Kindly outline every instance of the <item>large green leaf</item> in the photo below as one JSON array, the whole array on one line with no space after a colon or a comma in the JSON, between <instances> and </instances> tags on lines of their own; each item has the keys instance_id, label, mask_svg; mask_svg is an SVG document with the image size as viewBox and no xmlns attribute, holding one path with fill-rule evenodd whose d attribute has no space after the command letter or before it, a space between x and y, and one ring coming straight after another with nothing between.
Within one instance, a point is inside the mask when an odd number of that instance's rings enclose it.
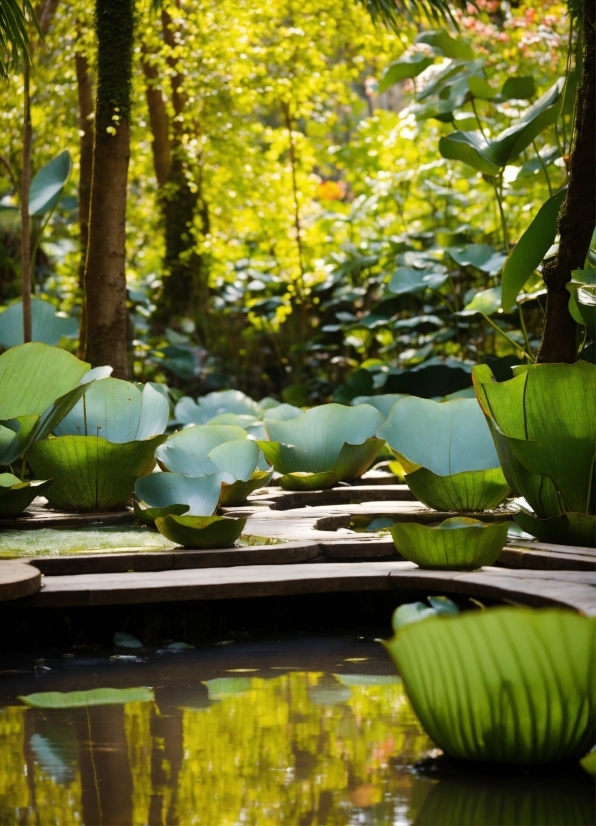
<instances>
[{"instance_id":1,"label":"large green leaf","mask_svg":"<svg viewBox=\"0 0 596 826\"><path fill-rule=\"evenodd\" d=\"M379 436L385 439L406 472L406 482L414 494L425 504L437 510L460 511L476 511L495 507L505 499L510 489L499 467L499 459L481 408L475 400L462 398L440 403L411 396L403 399L394 405L386 422L379 430Z\"/></svg>"},{"instance_id":2,"label":"large green leaf","mask_svg":"<svg viewBox=\"0 0 596 826\"><path fill-rule=\"evenodd\" d=\"M266 487L270 482L273 475L273 470L255 470L247 481L237 480L232 482L224 481L221 487L221 507L236 507L243 504L251 493L260 488Z\"/></svg>"},{"instance_id":3,"label":"large green leaf","mask_svg":"<svg viewBox=\"0 0 596 826\"><path fill-rule=\"evenodd\" d=\"M448 159L461 161L489 176L495 176L523 152L541 132L556 121L563 101L562 94L565 79L561 78L531 106L517 122L491 140L487 140L480 132L456 132L441 138L439 142L439 150L442 156Z\"/></svg>"},{"instance_id":4,"label":"large green leaf","mask_svg":"<svg viewBox=\"0 0 596 826\"><path fill-rule=\"evenodd\" d=\"M36 693L18 697L24 704L35 708L52 709L62 709L81 708L100 705L123 704L131 702L151 702L155 700L153 689L146 687L136 687L126 689L100 688L84 691L60 692L56 691Z\"/></svg>"},{"instance_id":5,"label":"large green leaf","mask_svg":"<svg viewBox=\"0 0 596 826\"><path fill-rule=\"evenodd\" d=\"M540 541L544 542L587 547L596 547L596 516L589 514L570 512L544 519L538 517L521 509L514 517L517 524L525 531Z\"/></svg>"},{"instance_id":6,"label":"large green leaf","mask_svg":"<svg viewBox=\"0 0 596 826\"><path fill-rule=\"evenodd\" d=\"M336 486L339 481L339 475L334 471L313 473L305 472L297 472L287 473L281 476L278 481L281 487L286 490L293 491L309 491L329 489Z\"/></svg>"},{"instance_id":7,"label":"large green leaf","mask_svg":"<svg viewBox=\"0 0 596 826\"><path fill-rule=\"evenodd\" d=\"M17 517L30 505L34 498L40 495L52 484L52 480L21 481L17 477L10 473L0 473L0 518L13 518Z\"/></svg>"},{"instance_id":8,"label":"large green leaf","mask_svg":"<svg viewBox=\"0 0 596 826\"><path fill-rule=\"evenodd\" d=\"M474 54L472 47L466 41L461 38L453 38L446 30L424 31L416 37L416 43L424 43L441 52L444 56L453 60L473 60Z\"/></svg>"},{"instance_id":9,"label":"large green leaf","mask_svg":"<svg viewBox=\"0 0 596 826\"><path fill-rule=\"evenodd\" d=\"M502 306L507 309L514 303L517 296L540 263L555 240L557 229L557 217L566 194L566 188L547 200L541 207L529 226L513 249L507 260L503 269L502 280Z\"/></svg>"},{"instance_id":10,"label":"large green leaf","mask_svg":"<svg viewBox=\"0 0 596 826\"><path fill-rule=\"evenodd\" d=\"M87 391L84 396L54 430L57 436L73 435L90 436L99 436L113 443L124 443L149 439L163 432L167 426L169 415L169 406L167 400L150 385L145 385L142 391L133 384L116 378L107 378L95 382Z\"/></svg>"},{"instance_id":11,"label":"large green leaf","mask_svg":"<svg viewBox=\"0 0 596 826\"><path fill-rule=\"evenodd\" d=\"M247 440L247 432L240 427L227 425L196 425L177 432L170 436L164 444L160 446L156 452L156 456L159 461L167 470L187 476L204 476L219 472L221 468L208 458L210 452L224 443Z\"/></svg>"},{"instance_id":12,"label":"large green leaf","mask_svg":"<svg viewBox=\"0 0 596 826\"><path fill-rule=\"evenodd\" d=\"M283 403L284 404L277 405L273 408L266 409L264 412L264 420L273 419L285 421L296 418L302 414L302 409L291 404Z\"/></svg>"},{"instance_id":13,"label":"large green leaf","mask_svg":"<svg viewBox=\"0 0 596 826\"><path fill-rule=\"evenodd\" d=\"M47 301L32 297L31 305L32 319L32 341L44 343L50 345L57 345L63 336L71 338L78 336L78 323L76 319L56 314L56 308ZM22 302L19 301L11 305L0 314L0 347L8 349L24 343Z\"/></svg>"},{"instance_id":14,"label":"large green leaf","mask_svg":"<svg viewBox=\"0 0 596 826\"><path fill-rule=\"evenodd\" d=\"M498 558L507 540L508 522L496 523L484 523L478 520L464 517L454 517L436 525L426 525L415 523L397 523L390 529L395 546L402 556L423 568L453 570L474 570L486 565L493 565Z\"/></svg>"},{"instance_id":15,"label":"large green leaf","mask_svg":"<svg viewBox=\"0 0 596 826\"><path fill-rule=\"evenodd\" d=\"M414 294L422 294L427 289L439 289L448 279L448 273L440 271L442 268L415 269L407 267L400 266L392 275L388 285L389 291L397 295Z\"/></svg>"},{"instance_id":16,"label":"large green leaf","mask_svg":"<svg viewBox=\"0 0 596 826\"><path fill-rule=\"evenodd\" d=\"M390 65L383 76L379 84L379 95L393 85L402 81L407 78L412 78L417 76L429 66L433 64L435 59L433 56L429 56L426 52L417 51L407 53L398 60Z\"/></svg>"},{"instance_id":17,"label":"large green leaf","mask_svg":"<svg viewBox=\"0 0 596 826\"><path fill-rule=\"evenodd\" d=\"M499 97L502 101L511 100L529 100L535 95L535 85L534 78L530 76L514 76L506 79L501 90Z\"/></svg>"},{"instance_id":18,"label":"large green leaf","mask_svg":"<svg viewBox=\"0 0 596 826\"><path fill-rule=\"evenodd\" d=\"M394 405L388 418L379 431L379 436L385 440L409 474L423 466L438 476L449 476L466 471L486 470L499 467L499 462L488 427L479 404L474 399L458 399L441 403L408 395Z\"/></svg>"},{"instance_id":19,"label":"large green leaf","mask_svg":"<svg viewBox=\"0 0 596 826\"><path fill-rule=\"evenodd\" d=\"M575 364L541 364L528 366L511 380L497 383L486 365L474 368L474 379L478 398L486 414L493 421L493 432L506 441L510 452L507 463L503 465L506 476L517 492L524 496L540 518L547 518L569 512L594 513L594 422L596 418L596 366L580 360ZM556 497L549 492L542 499L537 495L545 485L544 480L550 480L556 491ZM518 465L526 470L526 474L516 473Z\"/></svg>"},{"instance_id":20,"label":"large green leaf","mask_svg":"<svg viewBox=\"0 0 596 826\"><path fill-rule=\"evenodd\" d=\"M565 285L570 294L569 303L569 311L576 322L588 327L593 339L596 326L596 269L572 270L572 280Z\"/></svg>"},{"instance_id":21,"label":"large green leaf","mask_svg":"<svg viewBox=\"0 0 596 826\"><path fill-rule=\"evenodd\" d=\"M473 512L496 508L503 502L510 492L510 486L500 468L466 471L446 476L438 475L423 467L406 475L405 480L409 488L418 499L429 507L441 511Z\"/></svg>"},{"instance_id":22,"label":"large green leaf","mask_svg":"<svg viewBox=\"0 0 596 826\"><path fill-rule=\"evenodd\" d=\"M29 216L43 216L52 210L58 202L72 170L72 161L69 153L66 149L56 158L44 166L35 176L31 182L30 190L29 211Z\"/></svg>"},{"instance_id":23,"label":"large green leaf","mask_svg":"<svg viewBox=\"0 0 596 826\"><path fill-rule=\"evenodd\" d=\"M51 506L70 511L98 511L122 508L131 499L136 479L144 474L151 465L156 447L166 438L163 434L140 441L124 443L114 443L98 436L75 436L70 435L34 442L27 456L36 476L55 480L46 494Z\"/></svg>"},{"instance_id":24,"label":"large green leaf","mask_svg":"<svg viewBox=\"0 0 596 826\"><path fill-rule=\"evenodd\" d=\"M430 737L448 756L483 761L526 764L576 759L584 755L593 742L596 719L596 621L561 609L532 609L506 607L466 613L452 617L432 617L402 628L386 646L398 669L415 712Z\"/></svg>"},{"instance_id":25,"label":"large green leaf","mask_svg":"<svg viewBox=\"0 0 596 826\"><path fill-rule=\"evenodd\" d=\"M488 274L495 274L500 271L506 258L506 256L496 251L492 246L484 244L470 244L463 247L448 248L448 253L452 259L461 266L472 266Z\"/></svg>"},{"instance_id":26,"label":"large green leaf","mask_svg":"<svg viewBox=\"0 0 596 826\"><path fill-rule=\"evenodd\" d=\"M220 470L232 475L235 479L246 482L250 480L254 471L256 470L260 451L259 447L255 441L247 439L231 441L221 444L214 448L208 453L208 457Z\"/></svg>"},{"instance_id":27,"label":"large green leaf","mask_svg":"<svg viewBox=\"0 0 596 826\"><path fill-rule=\"evenodd\" d=\"M219 506L222 482L227 478L225 474L217 474L201 477L188 477L173 473L163 473L157 472L138 479L135 485L135 496L137 500L152 509L163 508L173 505L186 505L188 515L203 516L212 516Z\"/></svg>"},{"instance_id":28,"label":"large green leaf","mask_svg":"<svg viewBox=\"0 0 596 826\"><path fill-rule=\"evenodd\" d=\"M269 420L265 423L272 442L259 442L259 446L278 472L285 474L297 472L318 473L335 471L343 482L361 475L369 468L382 446L382 441L372 438L384 420L381 413L369 405L348 407L337 404L326 404L312 409L289 421Z\"/></svg>"},{"instance_id":29,"label":"large green leaf","mask_svg":"<svg viewBox=\"0 0 596 826\"><path fill-rule=\"evenodd\" d=\"M198 516L182 516L170 515L155 520L155 524L159 531L167 538L186 547L200 549L219 549L232 547L241 535L248 517L237 518L213 516L208 517Z\"/></svg>"},{"instance_id":30,"label":"large green leaf","mask_svg":"<svg viewBox=\"0 0 596 826\"><path fill-rule=\"evenodd\" d=\"M25 415L42 415L56 399L76 387L81 379L89 369L89 365L81 361L66 351L37 342L15 346L0 356L0 419L9 419Z\"/></svg>"}]
</instances>

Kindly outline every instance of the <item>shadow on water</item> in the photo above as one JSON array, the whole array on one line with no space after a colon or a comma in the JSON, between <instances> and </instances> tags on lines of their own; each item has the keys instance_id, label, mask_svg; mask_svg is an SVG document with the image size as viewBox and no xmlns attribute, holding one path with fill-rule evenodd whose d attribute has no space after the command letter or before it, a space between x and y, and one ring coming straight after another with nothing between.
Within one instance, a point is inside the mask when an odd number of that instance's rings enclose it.
<instances>
[{"instance_id":1,"label":"shadow on water","mask_svg":"<svg viewBox=\"0 0 596 826\"><path fill-rule=\"evenodd\" d=\"M593 782L575 767L530 773L519 770L500 772L424 758L434 746L422 730L384 652L372 640L341 637L323 637L208 646L171 655L144 650L136 660L110 660L108 655L45 656L42 672L31 657L16 657L0 671L0 825L5 826L116 826L172 825L249 826L325 824L393 824L397 826L587 826L596 822ZM26 708L17 697L35 692L85 690L101 687L126 688L152 685L154 700L68 709Z\"/></svg>"}]
</instances>

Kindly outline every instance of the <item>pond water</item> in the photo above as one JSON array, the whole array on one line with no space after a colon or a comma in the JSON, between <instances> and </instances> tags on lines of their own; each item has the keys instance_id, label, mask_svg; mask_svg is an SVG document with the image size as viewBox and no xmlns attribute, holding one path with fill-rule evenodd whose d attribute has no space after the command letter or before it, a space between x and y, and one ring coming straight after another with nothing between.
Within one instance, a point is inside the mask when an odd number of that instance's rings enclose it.
<instances>
[{"instance_id":1,"label":"pond water","mask_svg":"<svg viewBox=\"0 0 596 826\"><path fill-rule=\"evenodd\" d=\"M484 824L559 824L583 826L594 823L594 785L581 772L546 776L441 766L441 760L427 759L434 746L421 729L384 650L369 637L320 637L238 643L225 640L193 650L95 650L87 648L4 657L0 671L0 822L1 826L144 825L259 826L317 824L366 824L480 826ZM67 709L26 707L18 696L54 691L86 691L104 687L126 689L147 686L143 701Z\"/></svg>"}]
</instances>

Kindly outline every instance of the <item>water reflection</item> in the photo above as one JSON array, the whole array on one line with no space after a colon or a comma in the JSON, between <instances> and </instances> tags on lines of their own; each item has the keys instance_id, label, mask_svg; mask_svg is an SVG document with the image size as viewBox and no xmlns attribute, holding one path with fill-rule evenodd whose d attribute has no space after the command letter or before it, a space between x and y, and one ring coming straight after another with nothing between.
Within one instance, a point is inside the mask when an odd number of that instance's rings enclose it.
<instances>
[{"instance_id":1,"label":"water reflection","mask_svg":"<svg viewBox=\"0 0 596 826\"><path fill-rule=\"evenodd\" d=\"M593 789L590 784L518 779L455 776L438 779L413 770L414 763L432 746L412 712L399 680L390 676L338 675L316 671L287 671L276 676L219 677L206 681L200 693L182 694L187 685L156 687L156 701L68 710L43 710L10 705L0 711L0 825L5 826L112 826L170 826L270 826L281 824L393 824L397 826L475 826L504 824L585 826L594 823Z\"/></svg>"}]
</instances>

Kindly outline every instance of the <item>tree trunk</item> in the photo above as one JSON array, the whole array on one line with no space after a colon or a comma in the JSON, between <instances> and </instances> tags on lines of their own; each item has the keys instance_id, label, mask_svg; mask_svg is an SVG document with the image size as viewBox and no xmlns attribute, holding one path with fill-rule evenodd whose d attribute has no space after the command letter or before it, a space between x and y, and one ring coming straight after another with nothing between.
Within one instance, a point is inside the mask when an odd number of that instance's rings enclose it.
<instances>
[{"instance_id":1,"label":"tree trunk","mask_svg":"<svg viewBox=\"0 0 596 826\"><path fill-rule=\"evenodd\" d=\"M25 62L23 76L23 164L21 182L21 251L22 285L23 326L24 342L31 342L32 336L31 291L32 287L31 272L31 247L29 205L29 195L31 179L31 162L32 130L30 104L30 70L29 63Z\"/></svg>"},{"instance_id":2,"label":"tree trunk","mask_svg":"<svg viewBox=\"0 0 596 826\"><path fill-rule=\"evenodd\" d=\"M125 231L128 169L130 154L130 131L129 127L134 29L134 0L96 0L95 21L98 48L96 109L87 260L85 270L85 296L86 316L85 359L95 366L111 363L116 377L127 378L127 317L125 263Z\"/></svg>"},{"instance_id":3,"label":"tree trunk","mask_svg":"<svg viewBox=\"0 0 596 826\"><path fill-rule=\"evenodd\" d=\"M159 189L164 186L167 180L171 163L171 152L169 132L169 122L164 99L159 84L159 77L157 68L151 61L151 55L143 43L142 50L142 67L146 82L146 97L149 114L150 125L153 138L152 144L154 168Z\"/></svg>"},{"instance_id":4,"label":"tree trunk","mask_svg":"<svg viewBox=\"0 0 596 826\"><path fill-rule=\"evenodd\" d=\"M75 58L78 98L78 120L80 140L79 182L78 191L78 213L80 232L79 288L84 292L84 276L89 234L89 221L94 139L92 79L88 60L84 54L76 51ZM85 302L83 301L81 314L79 338L79 357L84 356L86 333Z\"/></svg>"},{"instance_id":5,"label":"tree trunk","mask_svg":"<svg viewBox=\"0 0 596 826\"><path fill-rule=\"evenodd\" d=\"M595 107L596 85L595 42L595 9L594 0L584 0L582 25L583 47L581 81L578 88L575 113L575 134L569 160L569 179L567 195L559 213L558 226L560 237L559 249L554 259L544 266L543 277L547 290L546 312L542 343L537 356L537 362L573 362L577 359L576 324L568 310L569 294L565 286L571 279L571 270L583 268L596 222L595 191L596 167L596 130Z\"/></svg>"}]
</instances>

